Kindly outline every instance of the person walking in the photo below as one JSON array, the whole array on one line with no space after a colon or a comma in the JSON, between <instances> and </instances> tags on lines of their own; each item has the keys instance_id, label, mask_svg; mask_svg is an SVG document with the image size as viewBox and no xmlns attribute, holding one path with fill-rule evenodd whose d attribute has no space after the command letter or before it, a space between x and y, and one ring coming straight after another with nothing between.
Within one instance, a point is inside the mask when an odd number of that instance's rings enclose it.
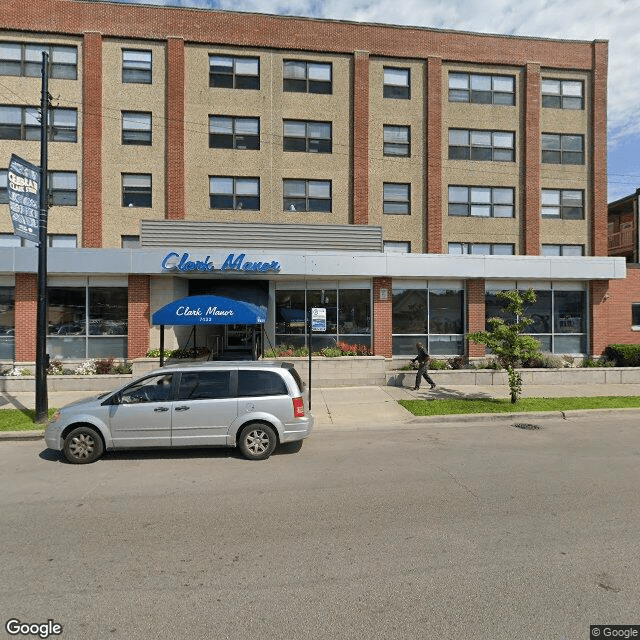
<instances>
[{"instance_id":1,"label":"person walking","mask_svg":"<svg viewBox=\"0 0 640 640\"><path fill-rule=\"evenodd\" d=\"M416 342L417 353L416 357L412 359L412 363L418 362L419 367L416 376L415 385L413 390L417 390L420 388L421 378L424 377L426 381L430 384L430 388L433 389L437 386L428 374L428 365L430 357L421 342Z\"/></svg>"}]
</instances>

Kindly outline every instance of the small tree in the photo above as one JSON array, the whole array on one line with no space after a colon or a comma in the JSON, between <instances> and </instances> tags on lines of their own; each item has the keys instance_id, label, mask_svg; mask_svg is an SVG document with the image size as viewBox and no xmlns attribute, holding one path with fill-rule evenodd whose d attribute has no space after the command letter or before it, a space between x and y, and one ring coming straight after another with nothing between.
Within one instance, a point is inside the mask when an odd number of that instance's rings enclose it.
<instances>
[{"instance_id":1,"label":"small tree","mask_svg":"<svg viewBox=\"0 0 640 640\"><path fill-rule=\"evenodd\" d=\"M524 315L525 304L530 304L536 301L535 291L531 289L522 294L516 290L498 292L497 296L507 301L506 315L514 318L513 323L499 317L493 317L488 320L490 330L468 334L468 339L479 344L483 344L491 349L501 367L507 370L508 375L511 403L516 403L522 392L522 378L515 368L523 361L540 356L540 341L522 332L534 321Z\"/></svg>"}]
</instances>

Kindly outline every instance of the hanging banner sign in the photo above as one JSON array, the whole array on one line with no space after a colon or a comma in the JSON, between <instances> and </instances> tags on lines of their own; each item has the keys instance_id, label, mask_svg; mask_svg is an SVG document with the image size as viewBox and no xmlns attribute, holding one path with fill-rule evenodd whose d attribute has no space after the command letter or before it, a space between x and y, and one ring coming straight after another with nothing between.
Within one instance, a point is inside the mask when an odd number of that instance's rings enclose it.
<instances>
[{"instance_id":1,"label":"hanging banner sign","mask_svg":"<svg viewBox=\"0 0 640 640\"><path fill-rule=\"evenodd\" d=\"M9 202L9 207L14 229L14 234L37 243L39 242L40 199L41 175L39 167L35 166L12 153L9 166L7 183Z\"/></svg>"}]
</instances>

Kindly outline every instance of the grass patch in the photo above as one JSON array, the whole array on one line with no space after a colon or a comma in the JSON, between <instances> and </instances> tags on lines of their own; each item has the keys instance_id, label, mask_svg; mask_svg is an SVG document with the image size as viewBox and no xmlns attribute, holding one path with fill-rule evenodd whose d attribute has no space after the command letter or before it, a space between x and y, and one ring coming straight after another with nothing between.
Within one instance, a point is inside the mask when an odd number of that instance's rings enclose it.
<instances>
[{"instance_id":1,"label":"grass patch","mask_svg":"<svg viewBox=\"0 0 640 640\"><path fill-rule=\"evenodd\" d=\"M598 396L594 397L529 398L522 398L514 404L508 399L465 399L399 400L400 404L416 416L450 415L461 414L490 413L530 412L547 411L564 411L586 409L605 409L640 408L640 396Z\"/></svg>"},{"instance_id":2,"label":"grass patch","mask_svg":"<svg viewBox=\"0 0 640 640\"><path fill-rule=\"evenodd\" d=\"M36 410L1 409L0 410L0 432L24 431L35 430L42 430L46 428L46 424L38 423L34 422ZM57 409L52 408L47 412L50 419Z\"/></svg>"}]
</instances>

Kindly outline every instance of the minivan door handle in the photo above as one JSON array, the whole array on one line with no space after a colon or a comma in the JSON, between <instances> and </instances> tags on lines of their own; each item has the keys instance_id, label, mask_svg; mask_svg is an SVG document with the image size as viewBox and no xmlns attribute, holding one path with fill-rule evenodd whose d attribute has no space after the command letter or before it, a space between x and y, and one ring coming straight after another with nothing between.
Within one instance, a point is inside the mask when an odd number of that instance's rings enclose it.
<instances>
[{"instance_id":1,"label":"minivan door handle","mask_svg":"<svg viewBox=\"0 0 640 640\"><path fill-rule=\"evenodd\" d=\"M175 411L185 411L190 409L190 407L188 406L180 406L175 408Z\"/></svg>"},{"instance_id":2,"label":"minivan door handle","mask_svg":"<svg viewBox=\"0 0 640 640\"><path fill-rule=\"evenodd\" d=\"M154 412L165 412L169 410L167 407L156 407L154 410Z\"/></svg>"}]
</instances>

